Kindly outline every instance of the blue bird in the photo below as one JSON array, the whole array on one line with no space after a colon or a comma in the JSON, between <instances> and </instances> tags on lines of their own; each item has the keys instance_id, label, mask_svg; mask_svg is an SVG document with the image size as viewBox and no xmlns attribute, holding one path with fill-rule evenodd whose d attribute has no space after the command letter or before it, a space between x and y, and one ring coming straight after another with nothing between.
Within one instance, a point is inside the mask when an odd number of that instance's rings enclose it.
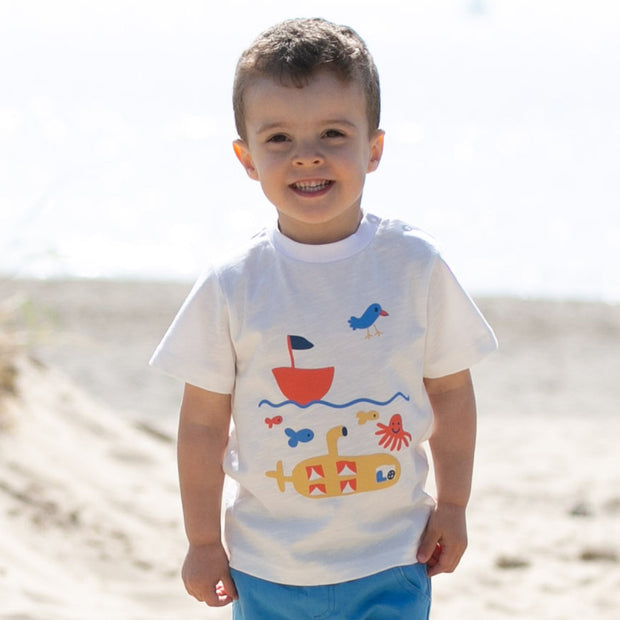
<instances>
[{"instance_id":1,"label":"blue bird","mask_svg":"<svg viewBox=\"0 0 620 620\"><path fill-rule=\"evenodd\" d=\"M381 305L377 303L373 303L368 307L360 317L356 317L352 316L348 321L349 325L353 330L360 329L366 329L367 333L366 338L370 338L373 336L370 332L370 327L374 327L374 335L382 335L376 326L375 323L379 316L389 316L387 312L382 309Z\"/></svg>"},{"instance_id":2,"label":"blue bird","mask_svg":"<svg viewBox=\"0 0 620 620\"><path fill-rule=\"evenodd\" d=\"M285 433L289 438L288 445L293 448L297 446L299 442L305 443L309 442L314 438L314 434L312 430L306 428L299 431L295 431L291 428L286 428Z\"/></svg>"}]
</instances>

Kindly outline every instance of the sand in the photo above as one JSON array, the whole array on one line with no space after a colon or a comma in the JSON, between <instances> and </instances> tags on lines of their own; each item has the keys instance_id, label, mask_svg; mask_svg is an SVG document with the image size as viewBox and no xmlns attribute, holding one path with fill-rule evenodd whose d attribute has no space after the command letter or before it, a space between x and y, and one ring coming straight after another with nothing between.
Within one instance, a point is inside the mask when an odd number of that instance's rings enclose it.
<instances>
[{"instance_id":1,"label":"sand","mask_svg":"<svg viewBox=\"0 0 620 620\"><path fill-rule=\"evenodd\" d=\"M11 353L0 357L0 620L128 620L229 619L230 609L212 610L186 596L178 573L186 549L176 479L174 433L181 386L147 367L149 356L191 285L183 284L91 281L47 282L0 282L0 348ZM512 299L480 299L479 303L497 333L502 349L474 370L480 418L474 491L469 511L470 546L456 573L435 577L432 620L516 618L525 620L616 619L620 612L620 462L617 445L620 438L620 305Z\"/></svg>"}]
</instances>

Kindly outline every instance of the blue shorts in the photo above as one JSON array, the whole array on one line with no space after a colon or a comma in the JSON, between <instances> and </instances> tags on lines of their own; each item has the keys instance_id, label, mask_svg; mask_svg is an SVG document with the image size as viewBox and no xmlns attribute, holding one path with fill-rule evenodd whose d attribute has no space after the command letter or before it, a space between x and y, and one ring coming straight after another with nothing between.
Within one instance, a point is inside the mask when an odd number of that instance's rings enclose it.
<instances>
[{"instance_id":1,"label":"blue shorts","mask_svg":"<svg viewBox=\"0 0 620 620\"><path fill-rule=\"evenodd\" d=\"M240 598L233 603L233 620L414 620L428 620L431 600L431 585L424 563L392 568L361 579L325 586L289 586L263 580L232 569L231 573Z\"/></svg>"}]
</instances>

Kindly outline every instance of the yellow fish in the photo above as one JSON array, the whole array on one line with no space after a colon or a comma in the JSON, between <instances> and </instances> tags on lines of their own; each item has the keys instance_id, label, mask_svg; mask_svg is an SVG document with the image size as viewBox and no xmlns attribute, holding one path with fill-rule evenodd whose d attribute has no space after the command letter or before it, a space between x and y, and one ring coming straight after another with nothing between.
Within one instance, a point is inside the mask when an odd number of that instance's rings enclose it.
<instances>
[{"instance_id":1,"label":"yellow fish","mask_svg":"<svg viewBox=\"0 0 620 620\"><path fill-rule=\"evenodd\" d=\"M362 425L369 421L377 420L379 417L378 411L372 410L367 412L365 411L359 411L356 415L358 419L358 425Z\"/></svg>"}]
</instances>

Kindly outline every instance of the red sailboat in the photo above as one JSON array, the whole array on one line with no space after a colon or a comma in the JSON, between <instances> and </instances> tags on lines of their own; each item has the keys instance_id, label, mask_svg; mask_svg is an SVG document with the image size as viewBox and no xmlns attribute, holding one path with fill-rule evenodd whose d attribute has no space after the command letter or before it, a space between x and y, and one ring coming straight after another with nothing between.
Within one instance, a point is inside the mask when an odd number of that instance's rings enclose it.
<instances>
[{"instance_id":1,"label":"red sailboat","mask_svg":"<svg viewBox=\"0 0 620 620\"><path fill-rule=\"evenodd\" d=\"M272 369L276 381L281 391L286 398L300 405L306 405L311 402L321 400L330 389L334 374L334 367L314 368L297 368L294 361L293 350L311 349L314 345L302 336L287 335L287 343L291 363L291 367L281 367Z\"/></svg>"}]
</instances>

